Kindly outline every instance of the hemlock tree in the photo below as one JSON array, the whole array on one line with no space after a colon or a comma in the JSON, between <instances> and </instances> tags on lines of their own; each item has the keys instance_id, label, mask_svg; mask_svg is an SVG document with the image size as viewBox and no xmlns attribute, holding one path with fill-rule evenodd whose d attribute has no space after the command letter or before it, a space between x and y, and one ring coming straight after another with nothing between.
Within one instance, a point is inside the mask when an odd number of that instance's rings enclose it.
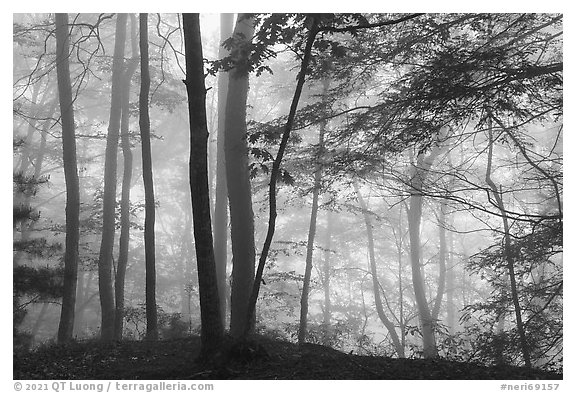
<instances>
[{"instance_id":1,"label":"hemlock tree","mask_svg":"<svg viewBox=\"0 0 576 393\"><path fill-rule=\"evenodd\" d=\"M185 83L188 96L188 106L190 125L190 183L193 215L194 235L196 252L201 316L201 357L213 356L222 343L223 335L223 327L221 318L214 255L210 211L210 200L208 182L207 159L207 148L208 136L205 101L206 97L206 91L204 79L204 68L199 19L199 14L183 14L183 21L186 64L186 78Z\"/></svg>"},{"instance_id":2,"label":"hemlock tree","mask_svg":"<svg viewBox=\"0 0 576 393\"><path fill-rule=\"evenodd\" d=\"M79 222L80 198L77 164L73 102L68 56L69 56L68 14L56 14L57 67L58 89L62 127L62 136L63 158L66 189L66 246L64 258L64 283L61 315L58 333L58 342L62 343L72 339L73 330L77 280L78 262Z\"/></svg>"}]
</instances>

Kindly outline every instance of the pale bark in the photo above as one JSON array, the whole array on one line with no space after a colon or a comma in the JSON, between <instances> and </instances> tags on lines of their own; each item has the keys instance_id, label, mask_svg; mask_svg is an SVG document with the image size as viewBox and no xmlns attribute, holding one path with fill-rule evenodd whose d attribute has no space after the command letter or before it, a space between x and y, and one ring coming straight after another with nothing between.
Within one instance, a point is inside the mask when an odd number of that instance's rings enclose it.
<instances>
[{"instance_id":1,"label":"pale bark","mask_svg":"<svg viewBox=\"0 0 576 393\"><path fill-rule=\"evenodd\" d=\"M399 338L394 324L386 315L384 309L380 292L381 290L377 271L374 247L374 240L372 219L357 183L353 184L355 190L365 223L367 236L369 259L369 263L372 280L375 303L377 315L388 331L398 357L403 358L405 357L404 348Z\"/></svg>"},{"instance_id":2,"label":"pale bark","mask_svg":"<svg viewBox=\"0 0 576 393\"><path fill-rule=\"evenodd\" d=\"M413 172L410 184L410 198L408 214L408 218L410 242L410 252L412 272L412 280L418 311L422 333L423 345L423 354L425 358L436 358L438 354L434 329L437 321L433 318L426 296L424 273L421 264L420 226L421 222L423 201L423 191L425 179L434 160L440 152L440 148L436 145L428 155L422 153L418 154L416 163L413 167Z\"/></svg>"},{"instance_id":3,"label":"pale bark","mask_svg":"<svg viewBox=\"0 0 576 393\"><path fill-rule=\"evenodd\" d=\"M239 337L247 324L248 302L254 278L255 250L254 233L254 220L252 206L252 194L250 181L247 142L246 114L249 79L248 71L244 64L251 52L242 47L246 44L240 44L240 48L233 48L231 55L236 66L229 71L228 91L226 103L224 148L225 152L226 173L230 214L232 254L232 277L231 300L230 332L233 337ZM248 17L244 14L239 14L234 32L234 36L243 37L244 43L249 43L254 33L254 19Z\"/></svg>"},{"instance_id":4,"label":"pale bark","mask_svg":"<svg viewBox=\"0 0 576 393\"><path fill-rule=\"evenodd\" d=\"M438 219L439 221L439 254L438 258L439 264L439 273L437 293L432 311L432 317L434 320L438 320L446 285L446 261L447 257L446 232L446 210L447 208L445 200L441 200Z\"/></svg>"},{"instance_id":5,"label":"pale bark","mask_svg":"<svg viewBox=\"0 0 576 393\"><path fill-rule=\"evenodd\" d=\"M300 318L298 336L298 343L302 344L306 341L307 333L308 304L309 296L311 275L313 264L313 253L317 222L318 206L322 176L322 165L324 146L324 138L327 121L323 120L320 125L318 147L319 151L315 165L313 195L307 242L305 268L304 278L301 299ZM325 101L329 85L329 79L323 81L323 98Z\"/></svg>"},{"instance_id":6,"label":"pale bark","mask_svg":"<svg viewBox=\"0 0 576 393\"><path fill-rule=\"evenodd\" d=\"M324 248L325 246L323 265L323 287L324 297L323 320L324 326L326 330L330 326L332 310L330 293L331 273L331 264L330 260L332 243L333 222L334 220L332 211L328 211L327 216L326 235L325 233Z\"/></svg>"},{"instance_id":7,"label":"pale bark","mask_svg":"<svg viewBox=\"0 0 576 393\"><path fill-rule=\"evenodd\" d=\"M225 141L225 121L226 103L228 91L228 74L221 71L218 77L218 121L216 163L216 185L214 215L214 249L217 273L218 287L220 298L220 314L223 324L226 325L226 313L228 300L227 291L227 283L226 274L227 268L228 228L228 191L226 179L226 174L225 153L224 149ZM221 43L232 35L233 21L233 14L222 13L220 16L220 39ZM219 58L223 58L227 55L227 51L221 44L219 52Z\"/></svg>"}]
</instances>

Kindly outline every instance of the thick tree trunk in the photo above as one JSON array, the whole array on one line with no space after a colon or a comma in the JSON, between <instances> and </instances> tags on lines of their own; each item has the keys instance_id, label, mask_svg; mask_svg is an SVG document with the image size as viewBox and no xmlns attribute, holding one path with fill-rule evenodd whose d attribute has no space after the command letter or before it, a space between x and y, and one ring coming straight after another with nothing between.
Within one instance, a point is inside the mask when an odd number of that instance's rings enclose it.
<instances>
[{"instance_id":1,"label":"thick tree trunk","mask_svg":"<svg viewBox=\"0 0 576 393\"><path fill-rule=\"evenodd\" d=\"M368 245L370 272L371 272L376 310L379 318L389 332L391 339L399 358L405 358L404 348L400 340L393 322L388 319L385 313L380 293L380 285L376 265L374 246L373 226L369 211L357 183L355 181L354 187L364 219L366 227Z\"/></svg>"},{"instance_id":2,"label":"thick tree trunk","mask_svg":"<svg viewBox=\"0 0 576 393\"><path fill-rule=\"evenodd\" d=\"M80 200L79 181L77 167L75 129L72 93L68 58L69 54L68 14L56 14L57 60L57 75L62 127L63 158L66 189L66 232L64 262L64 283L62 307L58 333L58 343L71 341L73 333L78 265L79 219Z\"/></svg>"},{"instance_id":3,"label":"thick tree trunk","mask_svg":"<svg viewBox=\"0 0 576 393\"><path fill-rule=\"evenodd\" d=\"M138 56L137 43L136 24L134 15L131 15L131 30L132 58L129 63L123 77L122 84L121 113L121 140L124 162L121 196L121 230L119 244L119 252L115 282L115 305L116 309L114 331L114 336L116 340L121 340L123 332L124 310L124 298L125 276L128 261L130 230L130 195L133 161L133 157L130 145L129 126L129 104L131 80L134 73L138 65Z\"/></svg>"},{"instance_id":4,"label":"thick tree trunk","mask_svg":"<svg viewBox=\"0 0 576 393\"><path fill-rule=\"evenodd\" d=\"M246 133L246 108L249 80L248 71L244 65L250 53L243 48L238 47L232 49L231 55L234 60L235 67L229 71L228 93L226 103L225 130L225 152L226 172L230 210L231 237L232 249L232 274L230 332L233 337L239 337L247 323L247 310L250 293L254 278L255 251L254 236L254 222L252 206L252 196L249 171L248 152ZM248 17L244 14L239 14L234 32L234 36L243 37L244 43L250 43L254 31L254 19Z\"/></svg>"},{"instance_id":5,"label":"thick tree trunk","mask_svg":"<svg viewBox=\"0 0 576 393\"><path fill-rule=\"evenodd\" d=\"M190 122L190 181L194 230L199 286L201 317L201 357L214 355L222 343L223 335L223 327L220 315L220 310L213 245L210 211L210 200L208 184L207 163L207 149L208 133L206 119L204 69L199 18L199 14L183 14L183 20L186 63L186 78L185 83L188 96L188 106Z\"/></svg>"},{"instance_id":6,"label":"thick tree trunk","mask_svg":"<svg viewBox=\"0 0 576 393\"><path fill-rule=\"evenodd\" d=\"M121 116L121 105L123 64L127 14L117 14L116 31L112 76L111 106L105 157L103 208L103 219L102 236L99 259L99 289L102 321L101 328L101 339L108 342L114 338L114 322L115 318L114 291L112 280L112 266L115 231L115 215L117 172L117 153Z\"/></svg>"},{"instance_id":7,"label":"thick tree trunk","mask_svg":"<svg viewBox=\"0 0 576 393\"><path fill-rule=\"evenodd\" d=\"M150 139L149 98L150 82L148 40L148 14L140 14L139 22L140 32L141 78L141 88L139 98L139 102L140 116L139 120L142 148L142 169L145 197L145 227L144 231L145 251L146 285L146 311L147 329L146 338L150 340L154 340L158 339L156 292L155 236L154 230L155 224L155 203L153 179L151 145Z\"/></svg>"},{"instance_id":8,"label":"thick tree trunk","mask_svg":"<svg viewBox=\"0 0 576 393\"><path fill-rule=\"evenodd\" d=\"M227 279L226 275L227 269L228 227L228 191L226 179L226 174L225 153L224 149L225 141L225 123L226 103L228 91L228 73L220 72L218 79L218 118L216 172L216 189L214 215L214 249L217 273L218 287L220 298L220 314L224 326L226 326L227 292ZM220 39L221 43L232 35L233 23L233 14L222 13L220 16ZM228 51L220 44L219 58L225 57Z\"/></svg>"}]
</instances>

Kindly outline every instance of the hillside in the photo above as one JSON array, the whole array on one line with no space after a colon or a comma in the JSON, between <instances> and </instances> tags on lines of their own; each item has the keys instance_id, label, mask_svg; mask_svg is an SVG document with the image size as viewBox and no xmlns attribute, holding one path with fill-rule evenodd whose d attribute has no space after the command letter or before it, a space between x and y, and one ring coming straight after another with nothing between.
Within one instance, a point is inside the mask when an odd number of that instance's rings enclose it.
<instances>
[{"instance_id":1,"label":"hillside","mask_svg":"<svg viewBox=\"0 0 576 393\"><path fill-rule=\"evenodd\" d=\"M61 346L47 346L27 355L14 355L14 379L113 379L117 380L196 379L302 379L306 380L331 379L405 379L562 379L562 374L506 366L490 367L467 363L442 360L398 359L348 354L321 345L307 344L302 347L289 342L259 337L254 351L244 351L240 354L232 350L212 364L203 364L195 361L199 348L199 337L155 342L128 342L104 344L92 341Z\"/></svg>"}]
</instances>

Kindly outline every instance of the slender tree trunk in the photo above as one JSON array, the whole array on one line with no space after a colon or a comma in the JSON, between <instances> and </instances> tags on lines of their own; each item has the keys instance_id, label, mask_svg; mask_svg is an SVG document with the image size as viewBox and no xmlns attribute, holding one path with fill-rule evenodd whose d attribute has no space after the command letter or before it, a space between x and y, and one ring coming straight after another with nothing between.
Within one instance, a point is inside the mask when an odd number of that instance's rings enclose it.
<instances>
[{"instance_id":1,"label":"slender tree trunk","mask_svg":"<svg viewBox=\"0 0 576 393\"><path fill-rule=\"evenodd\" d=\"M58 87L62 127L63 160L66 189L66 231L64 265L64 283L62 307L58 333L58 343L71 341L73 333L78 266L79 220L80 196L76 152L75 128L73 108L73 101L68 58L69 54L68 14L56 14L57 60L57 67Z\"/></svg>"},{"instance_id":2,"label":"slender tree trunk","mask_svg":"<svg viewBox=\"0 0 576 393\"><path fill-rule=\"evenodd\" d=\"M449 230L448 235L448 248L449 246L448 261L446 275L446 300L447 322L449 332L452 336L455 332L456 324L456 316L454 292L455 290L455 275L454 252L454 239L453 232Z\"/></svg>"},{"instance_id":3,"label":"slender tree trunk","mask_svg":"<svg viewBox=\"0 0 576 393\"><path fill-rule=\"evenodd\" d=\"M422 213L424 180L435 158L440 152L439 147L434 147L426 158L423 153L418 155L416 164L413 168L413 173L411 181L410 199L409 206L408 217L410 244L410 250L413 287L419 315L423 341L423 354L425 358L435 358L438 356L434 328L436 323L430 310L426 296L424 276L420 261L421 259L420 254L421 250L420 239L420 228Z\"/></svg>"},{"instance_id":4,"label":"slender tree trunk","mask_svg":"<svg viewBox=\"0 0 576 393\"><path fill-rule=\"evenodd\" d=\"M332 311L331 308L330 287L331 277L331 265L330 260L332 243L333 217L333 211L327 211L327 221L325 238L324 242L325 252L324 250L323 273L323 281L324 303L323 314L324 336L325 343L328 343Z\"/></svg>"},{"instance_id":5,"label":"slender tree trunk","mask_svg":"<svg viewBox=\"0 0 576 393\"><path fill-rule=\"evenodd\" d=\"M319 20L314 16L309 16L310 26L297 83L287 120L277 154L272 167L269 186L269 217L267 233L259 260L257 271L249 301L247 324L244 331L243 336L247 336L253 327L253 319L265 264L274 235L277 214L276 207L276 188L278 176L280 172L280 167L293 125L298 104L302 91L311 57L312 47L319 30L318 26Z\"/></svg>"},{"instance_id":6,"label":"slender tree trunk","mask_svg":"<svg viewBox=\"0 0 576 393\"><path fill-rule=\"evenodd\" d=\"M208 133L206 119L204 69L199 18L199 14L183 14L183 20L186 63L186 78L185 83L188 96L188 106L190 121L190 183L193 214L194 234L196 251L201 313L201 357L214 355L222 343L223 335L223 327L221 318L214 255L210 211L210 200L208 184L207 163L207 149Z\"/></svg>"},{"instance_id":7,"label":"slender tree trunk","mask_svg":"<svg viewBox=\"0 0 576 393\"><path fill-rule=\"evenodd\" d=\"M515 264L510 233L510 228L506 211L500 191L495 183L491 178L491 173L493 150L493 138L490 117L488 120L488 130L489 142L488 150L488 160L485 179L491 190L493 196L497 203L503 223L504 231L504 255L510 282L510 288L512 301L514 308L516 320L516 325L520 340L520 346L524 361L526 367L531 367L530 350L527 343L521 312L521 308L518 295L515 271Z\"/></svg>"},{"instance_id":8,"label":"slender tree trunk","mask_svg":"<svg viewBox=\"0 0 576 393\"><path fill-rule=\"evenodd\" d=\"M441 204L439 214L439 245L440 243L439 252L439 275L437 292L432 312L432 317L434 320L438 320L442 301L446 285L446 262L447 256L446 233L446 210L447 208L445 200L441 200Z\"/></svg>"},{"instance_id":9,"label":"slender tree trunk","mask_svg":"<svg viewBox=\"0 0 576 393\"><path fill-rule=\"evenodd\" d=\"M376 310L379 318L389 332L392 342L399 358L405 358L404 348L398 336L393 322L388 319L385 313L380 293L380 283L379 283L375 257L374 246L373 226L369 211L357 183L355 181L354 187L360 207L362 211L366 227L368 246L369 258L369 262L372 279L375 302Z\"/></svg>"},{"instance_id":10,"label":"slender tree trunk","mask_svg":"<svg viewBox=\"0 0 576 393\"><path fill-rule=\"evenodd\" d=\"M114 56L113 60L111 106L107 140L105 158L103 208L103 218L102 237L99 260L99 289L102 321L101 328L101 337L103 341L111 341L114 337L114 321L115 317L114 296L114 290L112 280L113 251L115 232L115 216L117 169L117 153L121 116L121 105L123 64L127 14L117 14Z\"/></svg>"},{"instance_id":11,"label":"slender tree trunk","mask_svg":"<svg viewBox=\"0 0 576 393\"><path fill-rule=\"evenodd\" d=\"M138 65L139 60L135 17L131 13L131 30L132 58L128 64L122 80L121 115L121 135L120 135L124 161L122 188L121 195L121 230L119 244L119 250L118 263L115 280L115 302L116 312L115 317L114 336L116 340L121 340L123 332L124 310L124 297L125 277L128 260L130 231L130 195L133 161L133 157L130 145L129 126L130 117L129 112L129 107L130 89L132 77Z\"/></svg>"},{"instance_id":12,"label":"slender tree trunk","mask_svg":"<svg viewBox=\"0 0 576 393\"><path fill-rule=\"evenodd\" d=\"M155 235L154 231L155 223L155 203L153 179L151 146L150 137L149 98L150 82L148 40L148 14L140 14L139 22L140 32L141 76L141 87L139 99L140 116L139 120L142 148L142 169L145 197L145 227L144 231L145 249L146 284L146 312L147 328L146 338L150 340L158 340L158 335L156 294L156 275L155 252Z\"/></svg>"},{"instance_id":13,"label":"slender tree trunk","mask_svg":"<svg viewBox=\"0 0 576 393\"><path fill-rule=\"evenodd\" d=\"M308 233L305 270L301 300L300 319L298 337L298 343L301 344L305 343L307 335L307 327L308 305L311 275L313 264L313 253L317 222L318 207L318 203L321 185L322 175L322 164L324 148L324 136L327 122L323 121L320 125L319 136L317 161L314 173L314 182L312 206ZM329 85L329 80L324 78L323 85L323 99L325 100Z\"/></svg>"},{"instance_id":14,"label":"slender tree trunk","mask_svg":"<svg viewBox=\"0 0 576 393\"><path fill-rule=\"evenodd\" d=\"M224 326L226 326L227 294L227 278L226 273L227 269L228 227L228 192L226 178L226 174L225 153L224 149L225 141L225 123L226 103L228 91L228 73L221 72L218 77L218 119L216 173L216 186L214 216L214 249L217 273L218 287L220 298L220 315ZM220 16L220 41L222 42L232 35L233 21L234 14L221 13ZM227 50L220 44L219 58L224 58L227 54Z\"/></svg>"},{"instance_id":15,"label":"slender tree trunk","mask_svg":"<svg viewBox=\"0 0 576 393\"><path fill-rule=\"evenodd\" d=\"M231 238L232 250L232 275L230 332L233 337L240 337L247 323L247 312L248 302L254 278L255 251L254 234L254 224L248 156L246 120L246 106L249 82L248 71L244 65L250 53L240 46L232 49L231 55L236 66L229 71L228 93L226 103L225 128L225 141L224 145L228 194L230 209ZM249 17L245 14L239 14L233 36L240 37L246 43L251 41L254 30L254 19Z\"/></svg>"}]
</instances>

